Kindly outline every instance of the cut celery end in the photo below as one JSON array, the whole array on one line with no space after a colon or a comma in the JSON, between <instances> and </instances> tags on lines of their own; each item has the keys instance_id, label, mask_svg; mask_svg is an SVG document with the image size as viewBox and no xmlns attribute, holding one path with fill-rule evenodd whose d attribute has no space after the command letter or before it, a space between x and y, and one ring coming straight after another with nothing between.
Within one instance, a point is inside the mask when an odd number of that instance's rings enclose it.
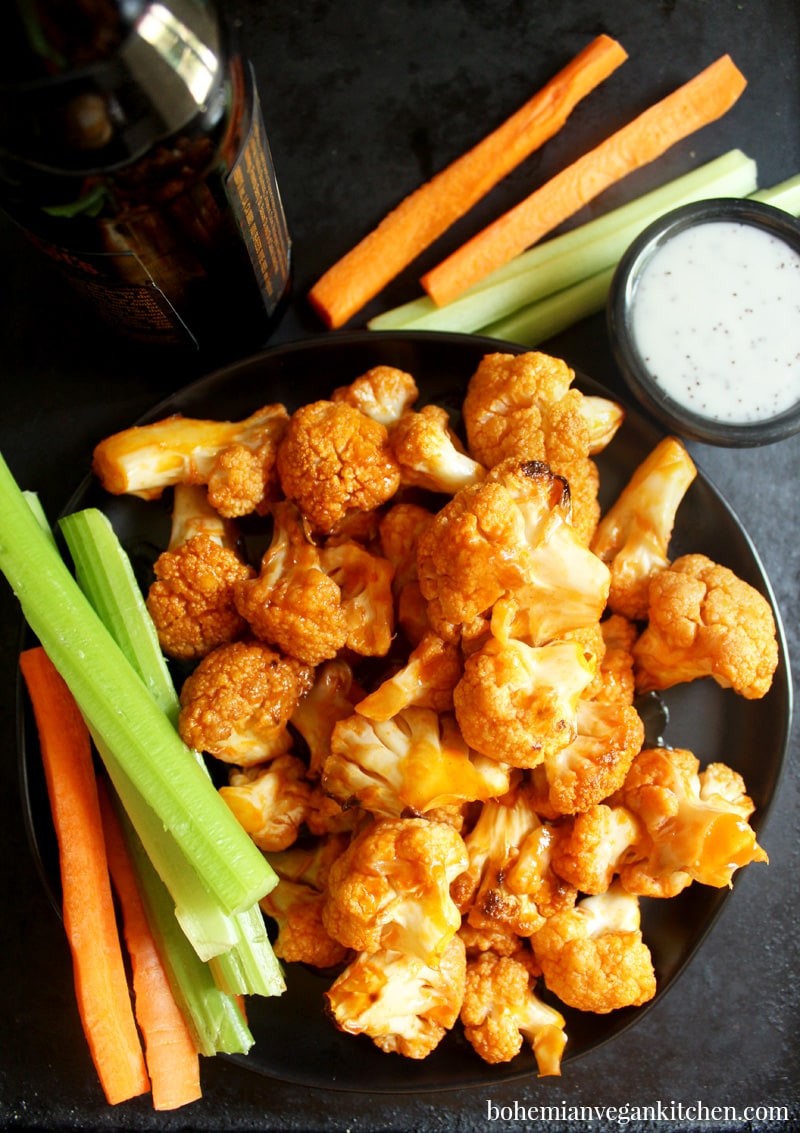
<instances>
[{"instance_id":1,"label":"cut celery end","mask_svg":"<svg viewBox=\"0 0 800 1133\"><path fill-rule=\"evenodd\" d=\"M599 312L605 305L616 265L529 305L481 329L484 335L532 347L567 329L576 322ZM749 192L719 193L714 195L745 196L782 209L796 216L800 214L800 174L773 187Z\"/></svg>"},{"instance_id":2,"label":"cut celery end","mask_svg":"<svg viewBox=\"0 0 800 1133\"><path fill-rule=\"evenodd\" d=\"M171 896L156 872L134 830L123 806L117 800L117 808L148 919L176 1001L186 1022L198 1051L203 1055L212 1056L217 1053L247 1053L252 1047L254 1040L234 996L219 987L210 966L200 959L182 932L174 916Z\"/></svg>"},{"instance_id":3,"label":"cut celery end","mask_svg":"<svg viewBox=\"0 0 800 1133\"><path fill-rule=\"evenodd\" d=\"M134 786L176 840L187 860L229 914L252 907L274 884L274 873L236 820L193 755L180 738L89 603L17 485L4 459L0 457L0 567L19 601L24 617L66 682L92 732L103 739Z\"/></svg>"},{"instance_id":4,"label":"cut celery end","mask_svg":"<svg viewBox=\"0 0 800 1133\"><path fill-rule=\"evenodd\" d=\"M794 216L800 216L800 173L771 187L759 190L751 194L753 199L781 209Z\"/></svg>"},{"instance_id":5,"label":"cut celery end","mask_svg":"<svg viewBox=\"0 0 800 1133\"><path fill-rule=\"evenodd\" d=\"M613 266L572 286L522 309L509 317L482 329L481 333L487 336L532 347L565 330L576 322L602 310L606 302L615 267Z\"/></svg>"},{"instance_id":6,"label":"cut celery end","mask_svg":"<svg viewBox=\"0 0 800 1133\"><path fill-rule=\"evenodd\" d=\"M177 920L201 959L207 961L233 949L232 964L237 963L247 974L247 981L239 980L238 993L276 994L281 980L275 978L277 964L263 930L262 939L253 926L251 909L231 916L224 912L194 871L190 869L171 836L131 784L100 737L95 737L96 746L104 748L102 757L122 804L149 858L173 898ZM144 601L129 558L107 517L97 509L86 509L61 519L60 525L75 565L77 577L82 589L163 710L176 721L180 704L149 612ZM194 753L203 768L207 770L200 754Z\"/></svg>"},{"instance_id":7,"label":"cut celery end","mask_svg":"<svg viewBox=\"0 0 800 1133\"><path fill-rule=\"evenodd\" d=\"M212 959L209 964L219 987L233 995L259 995L267 997L281 995L286 988L282 967L275 956L269 939L263 913L258 905L237 915L236 922L238 933L237 945Z\"/></svg>"},{"instance_id":8,"label":"cut celery end","mask_svg":"<svg viewBox=\"0 0 800 1133\"><path fill-rule=\"evenodd\" d=\"M119 541L107 516L97 509L85 509L62 518L59 524L72 558L78 583L105 625L145 683L159 706L173 723L177 724L180 703L153 624L127 554Z\"/></svg>"},{"instance_id":9,"label":"cut celery end","mask_svg":"<svg viewBox=\"0 0 800 1133\"><path fill-rule=\"evenodd\" d=\"M757 164L740 150L732 150L718 158L578 227L533 247L492 273L451 303L438 307L427 296L373 318L368 325L371 330L394 329L432 330L470 333L496 322L528 305L561 291L618 262L628 245L648 223L673 208L691 201L716 196L747 196L757 185Z\"/></svg>"},{"instance_id":10,"label":"cut celery end","mask_svg":"<svg viewBox=\"0 0 800 1133\"><path fill-rule=\"evenodd\" d=\"M120 767L118 762L101 737L93 734L93 739L116 792L128 817L154 868L169 892L173 902L173 914L200 959L205 961L235 946L239 939L233 916L224 912L188 864L169 831L165 829L152 810L142 799Z\"/></svg>"}]
</instances>

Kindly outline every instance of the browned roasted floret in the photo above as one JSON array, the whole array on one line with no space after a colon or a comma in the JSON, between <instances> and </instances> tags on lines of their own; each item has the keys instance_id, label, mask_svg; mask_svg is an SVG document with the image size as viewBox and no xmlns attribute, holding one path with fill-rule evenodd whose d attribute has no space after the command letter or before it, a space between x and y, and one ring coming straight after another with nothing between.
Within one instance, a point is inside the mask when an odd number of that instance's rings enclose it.
<instances>
[{"instance_id":1,"label":"browned roasted floret","mask_svg":"<svg viewBox=\"0 0 800 1133\"><path fill-rule=\"evenodd\" d=\"M388 653L394 634L394 607L392 591L393 567L388 560L372 552L353 539L327 545L320 550L320 566L339 588L341 608L347 628L345 646L361 656L380 657Z\"/></svg>"},{"instance_id":2,"label":"browned roasted floret","mask_svg":"<svg viewBox=\"0 0 800 1133\"><path fill-rule=\"evenodd\" d=\"M360 376L348 385L339 387L332 392L331 400L335 402L345 402L391 430L405 412L413 406L419 395L417 384L412 375L395 367L384 365L377 365Z\"/></svg>"},{"instance_id":3,"label":"browned roasted floret","mask_svg":"<svg viewBox=\"0 0 800 1133\"><path fill-rule=\"evenodd\" d=\"M469 451L488 468L509 457L545 461L561 474L566 463L601 451L610 442L623 418L621 407L606 399L586 396L571 386L576 374L564 361L541 352L531 351L517 355L501 353L486 354L471 378L463 408Z\"/></svg>"},{"instance_id":4,"label":"browned roasted floret","mask_svg":"<svg viewBox=\"0 0 800 1133\"><path fill-rule=\"evenodd\" d=\"M467 453L450 424L449 414L443 407L430 404L417 411L407 411L394 426L391 437L393 451L400 466L402 483L435 492L453 494L461 488L481 481L487 471Z\"/></svg>"},{"instance_id":5,"label":"browned roasted floret","mask_svg":"<svg viewBox=\"0 0 800 1133\"><path fill-rule=\"evenodd\" d=\"M106 438L96 446L93 458L93 469L106 490L114 494L133 494L149 499L158 498L166 488L180 483L207 484L221 454L232 446L240 446L261 455L262 464L268 464L275 441L285 427L288 415L284 405L270 403L243 420L233 422L190 418L178 414L141 426L134 426ZM239 509L231 514L243 514Z\"/></svg>"},{"instance_id":6,"label":"browned roasted floret","mask_svg":"<svg viewBox=\"0 0 800 1133\"><path fill-rule=\"evenodd\" d=\"M301 407L293 413L277 453L277 468L283 493L295 502L314 529L328 534L352 511L369 511L383 504L396 493L400 480L399 466L392 452L386 427L346 402L320 400Z\"/></svg>"},{"instance_id":7,"label":"browned roasted floret","mask_svg":"<svg viewBox=\"0 0 800 1133\"><path fill-rule=\"evenodd\" d=\"M427 965L438 966L462 919L450 895L450 884L467 865L467 855L462 838L449 824L418 818L378 819L361 831L331 867L323 918L327 931L344 945L361 952L394 951L413 956Z\"/></svg>"},{"instance_id":8,"label":"browned roasted floret","mask_svg":"<svg viewBox=\"0 0 800 1133\"><path fill-rule=\"evenodd\" d=\"M703 771L696 756L685 748L646 748L635 759L622 786L613 801L629 810L643 827L645 835L636 842L636 850L620 867L620 878L626 890L648 896L674 896L693 881L717 887L729 886L735 870L752 862L767 862L767 856L756 840L756 835L748 820L754 809L741 776L725 764L713 762Z\"/></svg>"},{"instance_id":9,"label":"browned roasted floret","mask_svg":"<svg viewBox=\"0 0 800 1133\"><path fill-rule=\"evenodd\" d=\"M313 666L335 657L344 646L348 635L347 619L342 606L340 588L322 567L319 549L310 538L297 507L290 501L282 500L272 506L273 531L271 542L263 557L258 576L238 584L234 591L236 606L256 636L276 646L283 652Z\"/></svg>"},{"instance_id":10,"label":"browned roasted floret","mask_svg":"<svg viewBox=\"0 0 800 1133\"><path fill-rule=\"evenodd\" d=\"M591 542L592 549L609 566L611 573L609 604L611 611L633 620L646 620L649 582L654 575L669 565L668 549L678 508L696 476L696 468L684 446L676 437L665 437L641 462L620 494L599 522Z\"/></svg>"},{"instance_id":11,"label":"browned roasted floret","mask_svg":"<svg viewBox=\"0 0 800 1133\"><path fill-rule=\"evenodd\" d=\"M650 951L642 938L638 897L626 893L616 882L609 890L602 894L585 898L573 907L549 918L531 940L535 956L541 965L546 985L562 1002L579 1010L604 1013L627 1006L638 1006L653 998L656 990L656 980Z\"/></svg>"},{"instance_id":12,"label":"browned roasted floret","mask_svg":"<svg viewBox=\"0 0 800 1133\"><path fill-rule=\"evenodd\" d=\"M235 548L232 535L227 524L208 503L203 486L177 485L175 492L170 543L154 564L154 580L149 587L146 603L156 628L163 651L170 657L185 660L193 660L206 656L213 648L237 639L246 630L246 623L236 608L234 597L235 584L255 576L254 569L242 560Z\"/></svg>"},{"instance_id":13,"label":"browned roasted floret","mask_svg":"<svg viewBox=\"0 0 800 1133\"><path fill-rule=\"evenodd\" d=\"M307 817L311 803L312 783L307 779L305 763L289 753L277 756L266 763L231 769L227 786L222 786L219 792L243 829L248 833L256 845L263 851L282 851L292 845Z\"/></svg>"},{"instance_id":14,"label":"browned roasted floret","mask_svg":"<svg viewBox=\"0 0 800 1133\"><path fill-rule=\"evenodd\" d=\"M363 691L354 681L353 671L349 663L340 656L321 663L315 671L313 686L297 706L291 718L292 727L299 733L306 745L309 770L309 775L314 779L320 776L324 762L331 750L331 737L335 723L353 714L355 705L362 697Z\"/></svg>"},{"instance_id":15,"label":"browned roasted floret","mask_svg":"<svg viewBox=\"0 0 800 1133\"><path fill-rule=\"evenodd\" d=\"M466 965L463 942L456 936L450 939L437 965L426 964L415 955L388 949L358 955L337 978L325 994L329 1013L335 1025L345 1033L368 1036L380 1050L399 1054L411 1059L423 1059L431 1053L457 1021L464 993Z\"/></svg>"},{"instance_id":16,"label":"browned roasted floret","mask_svg":"<svg viewBox=\"0 0 800 1133\"><path fill-rule=\"evenodd\" d=\"M311 686L313 675L311 668L261 642L239 641L218 648L204 658L184 683L181 693L180 734L189 747L206 752L226 762L247 766L287 752L293 743L286 726L301 698Z\"/></svg>"},{"instance_id":17,"label":"browned roasted floret","mask_svg":"<svg viewBox=\"0 0 800 1133\"><path fill-rule=\"evenodd\" d=\"M534 1051L540 1076L560 1075L561 1057L566 1044L565 1021L560 1012L543 1002L536 994L535 984L526 965L516 956L500 955L487 951L468 961L465 992L460 1016L467 1040L484 1061L493 1064L508 1062L520 1052L526 1040Z\"/></svg>"},{"instance_id":18,"label":"browned roasted floret","mask_svg":"<svg viewBox=\"0 0 800 1133\"><path fill-rule=\"evenodd\" d=\"M749 700L761 698L769 691L778 662L778 646L775 619L769 602L761 593L730 570L701 554L689 554L681 557L651 580L648 592L648 624L633 648L636 670L636 684L639 691L659 690L707 676Z\"/></svg>"}]
</instances>

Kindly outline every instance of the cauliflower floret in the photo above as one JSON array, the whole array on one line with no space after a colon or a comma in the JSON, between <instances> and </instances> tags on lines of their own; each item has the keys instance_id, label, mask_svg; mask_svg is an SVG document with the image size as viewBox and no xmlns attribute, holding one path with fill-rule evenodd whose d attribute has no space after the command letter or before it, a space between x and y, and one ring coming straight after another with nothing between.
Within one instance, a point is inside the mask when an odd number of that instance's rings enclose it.
<instances>
[{"instance_id":1,"label":"cauliflower floret","mask_svg":"<svg viewBox=\"0 0 800 1133\"><path fill-rule=\"evenodd\" d=\"M409 706L429 708L441 713L453 711L453 691L462 675L463 667L461 654L457 646L432 633L426 633L417 646L411 651L405 664L356 705L357 713L372 720L385 721Z\"/></svg>"},{"instance_id":2,"label":"cauliflower floret","mask_svg":"<svg viewBox=\"0 0 800 1133\"><path fill-rule=\"evenodd\" d=\"M387 720L373 720L357 714L335 724L331 739L331 754L323 765L322 788L346 806L355 802L375 814L399 816L409 809L416 814L424 814L438 807L489 798L508 789L511 772L504 765L470 750L460 731L453 715L418 706L408 706Z\"/></svg>"},{"instance_id":3,"label":"cauliflower floret","mask_svg":"<svg viewBox=\"0 0 800 1133\"><path fill-rule=\"evenodd\" d=\"M417 546L420 535L433 522L434 513L418 504L406 500L391 506L380 520L379 537L382 553L395 567L392 585L395 602L397 624L413 647L419 643L430 628L427 613L427 603L420 590L417 568Z\"/></svg>"},{"instance_id":4,"label":"cauliflower floret","mask_svg":"<svg viewBox=\"0 0 800 1133\"><path fill-rule=\"evenodd\" d=\"M204 486L179 484L175 488L169 542L154 564L154 579L148 588L146 604L157 631L162 650L170 657L191 661L205 656L218 646L234 641L245 632L247 624L236 608L234 596L236 583L255 576L254 569L241 559L235 548L235 535L229 523L210 506Z\"/></svg>"},{"instance_id":5,"label":"cauliflower floret","mask_svg":"<svg viewBox=\"0 0 800 1133\"><path fill-rule=\"evenodd\" d=\"M319 400L300 407L292 415L277 454L277 469L284 495L294 501L314 529L325 534L333 532L339 523L352 511L370 511L388 501L399 488L400 471L392 451L386 427L346 402Z\"/></svg>"},{"instance_id":6,"label":"cauliflower floret","mask_svg":"<svg viewBox=\"0 0 800 1133\"><path fill-rule=\"evenodd\" d=\"M274 889L260 901L261 910L276 922L278 933L273 945L274 954L283 961L304 963L320 969L333 968L345 962L349 955L349 950L331 937L325 929L322 918L325 895L306 884L280 879Z\"/></svg>"},{"instance_id":7,"label":"cauliflower floret","mask_svg":"<svg viewBox=\"0 0 800 1133\"><path fill-rule=\"evenodd\" d=\"M423 1059L429 1055L458 1020L464 993L466 963L463 943L456 935L449 942L437 966L427 965L417 957L394 950L385 950L359 955L337 978L325 994L330 1016L337 1027L346 1033L369 1036L380 1050L414 1059Z\"/></svg>"},{"instance_id":8,"label":"cauliflower floret","mask_svg":"<svg viewBox=\"0 0 800 1133\"><path fill-rule=\"evenodd\" d=\"M203 659L183 684L180 696L179 730L185 744L199 751L204 751L225 762L247 766L287 753L293 742L286 725L301 699L312 685L313 672L309 667L261 642L241 641L218 647Z\"/></svg>"},{"instance_id":9,"label":"cauliflower floret","mask_svg":"<svg viewBox=\"0 0 800 1133\"><path fill-rule=\"evenodd\" d=\"M503 601L508 634L538 644L599 619L606 604L609 570L587 549L569 522L569 496L566 482L541 463L510 460L494 467L480 484L460 490L440 511L419 540L417 564L421 589L434 627L446 637L452 637L452 627L487 628L494 606ZM502 632L492 626L496 637Z\"/></svg>"},{"instance_id":10,"label":"cauliflower floret","mask_svg":"<svg viewBox=\"0 0 800 1133\"><path fill-rule=\"evenodd\" d=\"M358 834L330 869L323 919L328 932L343 945L364 953L391 949L417 958L427 965L438 966L461 921L460 913L450 895L450 884L467 866L467 853L462 838L451 825L419 818L377 819Z\"/></svg>"},{"instance_id":11,"label":"cauliflower floret","mask_svg":"<svg viewBox=\"0 0 800 1133\"><path fill-rule=\"evenodd\" d=\"M642 939L638 898L625 892L617 882L606 893L584 898L572 908L551 916L531 939L534 953L541 967L546 985L564 1004L579 1010L603 1014L627 1006L639 1006L651 999L656 992L656 978L649 949Z\"/></svg>"},{"instance_id":12,"label":"cauliflower floret","mask_svg":"<svg viewBox=\"0 0 800 1133\"><path fill-rule=\"evenodd\" d=\"M549 462L561 473L563 463L601 451L611 440L622 422L623 412L617 404L601 397L588 398L571 387L575 373L563 360L532 350L518 355L495 353L484 357L470 380L463 408L469 451L488 468L509 457Z\"/></svg>"},{"instance_id":13,"label":"cauliflower floret","mask_svg":"<svg viewBox=\"0 0 800 1133\"><path fill-rule=\"evenodd\" d=\"M591 699L608 703L622 703L633 704L635 696L634 664L632 650L638 634L636 625L620 615L612 614L601 622L599 626L603 641L603 648L599 653L599 662L597 676L587 694Z\"/></svg>"},{"instance_id":14,"label":"cauliflower floret","mask_svg":"<svg viewBox=\"0 0 800 1133\"><path fill-rule=\"evenodd\" d=\"M577 894L572 887L554 874L550 866L552 830L541 822L533 807L532 795L523 784L503 796L485 801L475 824L464 839L469 857L468 867L454 882L450 892L471 926L479 929L508 931L527 938L540 927L547 916L574 903Z\"/></svg>"},{"instance_id":15,"label":"cauliflower floret","mask_svg":"<svg viewBox=\"0 0 800 1133\"><path fill-rule=\"evenodd\" d=\"M344 646L348 633L347 618L342 608L340 588L322 567L319 549L308 536L301 514L293 503L283 500L272 506L273 531L271 541L262 559L258 576L238 583L234 589L235 605L256 636L278 647L283 652L313 666L335 657Z\"/></svg>"},{"instance_id":16,"label":"cauliflower floret","mask_svg":"<svg viewBox=\"0 0 800 1133\"><path fill-rule=\"evenodd\" d=\"M643 837L642 829L634 814L623 806L598 803L573 817L560 827L552 851L552 869L582 893L593 895L606 892L615 877Z\"/></svg>"},{"instance_id":17,"label":"cauliflower floret","mask_svg":"<svg viewBox=\"0 0 800 1133\"><path fill-rule=\"evenodd\" d=\"M666 437L656 445L636 470L616 500L601 519L591 542L592 549L611 569L609 609L631 620L644 621L647 616L649 580L669 565L668 549L678 508L696 475L696 467L684 446L676 437Z\"/></svg>"},{"instance_id":18,"label":"cauliflower floret","mask_svg":"<svg viewBox=\"0 0 800 1133\"><path fill-rule=\"evenodd\" d=\"M283 851L294 842L309 813L312 786L306 775L306 765L292 754L282 754L267 763L232 769L228 778L228 785L220 787L219 793L242 827L261 851Z\"/></svg>"},{"instance_id":19,"label":"cauliflower floret","mask_svg":"<svg viewBox=\"0 0 800 1133\"><path fill-rule=\"evenodd\" d=\"M553 471L557 471L566 481L569 487L571 506L570 521L583 544L590 545L600 519L601 511L599 499L600 477L598 466L590 457L562 462L558 468L552 464Z\"/></svg>"},{"instance_id":20,"label":"cauliflower floret","mask_svg":"<svg viewBox=\"0 0 800 1133\"><path fill-rule=\"evenodd\" d=\"M562 640L535 647L512 639L500 641L493 637L465 660L463 676L455 687L454 698L456 717L466 741L477 751L515 767L530 768L541 762L545 755L561 749L577 737L577 700L594 676L595 661L578 640Z\"/></svg>"},{"instance_id":21,"label":"cauliflower floret","mask_svg":"<svg viewBox=\"0 0 800 1133\"><path fill-rule=\"evenodd\" d=\"M390 430L406 411L410 409L418 399L419 391L415 380L411 374L389 365L379 365L372 368L348 385L336 388L331 395L331 401L347 403Z\"/></svg>"},{"instance_id":22,"label":"cauliflower floret","mask_svg":"<svg viewBox=\"0 0 800 1133\"><path fill-rule=\"evenodd\" d=\"M754 807L741 776L725 764L713 763L702 773L697 756L684 749L659 748L644 749L634 761L614 801L632 811L644 828L648 838L638 845L636 856L619 870L622 883L629 891L651 896L673 896L694 881L717 888L729 886L737 869L752 862L764 862L768 859L748 821Z\"/></svg>"},{"instance_id":23,"label":"cauliflower floret","mask_svg":"<svg viewBox=\"0 0 800 1133\"><path fill-rule=\"evenodd\" d=\"M159 498L165 489L181 482L207 484L221 454L231 446L243 446L255 453L268 453L286 425L288 414L283 404L265 405L247 418L236 422L199 419L175 415L144 425L131 427L106 438L96 446L93 456L93 470L106 490L113 494L131 494L147 499Z\"/></svg>"},{"instance_id":24,"label":"cauliflower floret","mask_svg":"<svg viewBox=\"0 0 800 1133\"><path fill-rule=\"evenodd\" d=\"M710 677L723 688L730 688L747 699L761 699L770 689L779 658L776 625L771 606L764 596L729 569L700 554L689 554L681 557L651 579L648 594L648 624L633 648L637 691L644 692L662 689L703 677Z\"/></svg>"},{"instance_id":25,"label":"cauliflower floret","mask_svg":"<svg viewBox=\"0 0 800 1133\"><path fill-rule=\"evenodd\" d=\"M401 470L401 483L439 493L453 494L461 488L480 482L486 474L485 468L465 452L462 444L451 427L448 412L440 406L429 404L416 411L408 411L399 419L391 434L392 448Z\"/></svg>"},{"instance_id":26,"label":"cauliflower floret","mask_svg":"<svg viewBox=\"0 0 800 1133\"><path fill-rule=\"evenodd\" d=\"M644 726L635 706L623 703L609 703L580 699L577 710L577 738L556 752L546 754L544 761L533 772L538 797L537 806L541 813L553 817L578 813L605 799L621 786L634 758L640 752L644 739Z\"/></svg>"},{"instance_id":27,"label":"cauliflower floret","mask_svg":"<svg viewBox=\"0 0 800 1133\"><path fill-rule=\"evenodd\" d=\"M597 623L606 607L609 582L609 570L585 545L570 521L571 507L568 485L562 477L554 475L546 465L536 464L517 465L510 461L495 467L489 475L500 479L517 500L524 519L526 548L523 564L525 575L523 582L498 601L491 620L492 632L498 637L512 636L537 645Z\"/></svg>"},{"instance_id":28,"label":"cauliflower floret","mask_svg":"<svg viewBox=\"0 0 800 1133\"><path fill-rule=\"evenodd\" d=\"M499 956L509 956L519 954L525 961L527 969L533 974L537 974L533 954L529 949L523 954L525 940L510 929L498 924L488 924L477 927L464 918L459 933L465 945L468 960L473 959L485 952L490 951Z\"/></svg>"},{"instance_id":29,"label":"cauliflower floret","mask_svg":"<svg viewBox=\"0 0 800 1133\"><path fill-rule=\"evenodd\" d=\"M277 957L288 962L301 962L320 968L329 968L344 963L350 951L329 935L322 922L322 911L325 901L325 889L331 865L346 847L347 839L340 835L317 839L313 844L301 846L296 844L289 849L278 853L267 853L267 859L278 876L278 884L260 902L261 910L276 922L279 931L273 947Z\"/></svg>"},{"instance_id":30,"label":"cauliflower floret","mask_svg":"<svg viewBox=\"0 0 800 1133\"><path fill-rule=\"evenodd\" d=\"M330 752L331 736L335 723L352 715L356 704L364 695L354 680L352 667L345 659L337 657L324 662L316 669L312 687L300 701L291 717L291 725L299 733L307 748L309 777L316 780L321 774L323 765Z\"/></svg>"},{"instance_id":31,"label":"cauliflower floret","mask_svg":"<svg viewBox=\"0 0 800 1133\"><path fill-rule=\"evenodd\" d=\"M468 961L464 997L460 1016L466 1038L483 1060L491 1064L506 1063L517 1055L526 1040L533 1049L540 1076L560 1075L561 1057L567 1040L564 1017L558 1011L542 1002L535 993L535 984L525 964L513 956L501 956L488 951Z\"/></svg>"},{"instance_id":32,"label":"cauliflower floret","mask_svg":"<svg viewBox=\"0 0 800 1133\"><path fill-rule=\"evenodd\" d=\"M388 560L371 552L352 539L327 545L320 550L320 566L339 588L341 608L344 615L347 631L345 646L361 656L384 656L389 650L394 635L394 608L392 590L393 566Z\"/></svg>"}]
</instances>

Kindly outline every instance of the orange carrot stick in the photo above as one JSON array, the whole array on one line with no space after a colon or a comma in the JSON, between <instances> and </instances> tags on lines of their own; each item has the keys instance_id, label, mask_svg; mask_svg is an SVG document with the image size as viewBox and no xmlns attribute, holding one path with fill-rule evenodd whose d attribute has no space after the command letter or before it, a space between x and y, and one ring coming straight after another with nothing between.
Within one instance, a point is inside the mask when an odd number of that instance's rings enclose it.
<instances>
[{"instance_id":1,"label":"orange carrot stick","mask_svg":"<svg viewBox=\"0 0 800 1133\"><path fill-rule=\"evenodd\" d=\"M734 104L744 89L747 81L726 54L681 87L648 109L536 190L518 205L505 213L422 277L422 285L437 305L447 304L470 286L535 243L607 188L635 170L654 160L679 141L720 117Z\"/></svg>"},{"instance_id":2,"label":"orange carrot stick","mask_svg":"<svg viewBox=\"0 0 800 1133\"><path fill-rule=\"evenodd\" d=\"M576 105L628 58L624 48L610 37L599 35L512 116L470 150L404 199L380 224L322 276L309 293L309 302L330 329L342 326L430 244L466 212L518 164L558 132Z\"/></svg>"},{"instance_id":3,"label":"orange carrot stick","mask_svg":"<svg viewBox=\"0 0 800 1133\"><path fill-rule=\"evenodd\" d=\"M69 690L42 647L36 646L20 654L20 667L28 689L36 720L48 792L59 847L64 924L71 949L78 1009L93 1061L108 1103L115 1104L149 1091L150 1085L130 997L108 871L89 732Z\"/></svg>"},{"instance_id":4,"label":"orange carrot stick","mask_svg":"<svg viewBox=\"0 0 800 1133\"><path fill-rule=\"evenodd\" d=\"M201 1098L199 1056L184 1019L172 993L167 974L150 927L120 823L104 781L99 779L98 790L110 874L121 908L125 940L131 960L135 1014L144 1038L146 1062L151 1081L153 1105L156 1110L175 1109Z\"/></svg>"}]
</instances>

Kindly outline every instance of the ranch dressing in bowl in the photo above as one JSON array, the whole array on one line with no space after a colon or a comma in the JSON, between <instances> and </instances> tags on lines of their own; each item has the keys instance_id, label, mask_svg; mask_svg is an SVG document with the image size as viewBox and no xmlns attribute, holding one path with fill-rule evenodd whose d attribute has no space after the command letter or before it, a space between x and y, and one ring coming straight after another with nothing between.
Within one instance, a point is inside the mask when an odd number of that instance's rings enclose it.
<instances>
[{"instance_id":1,"label":"ranch dressing in bowl","mask_svg":"<svg viewBox=\"0 0 800 1133\"><path fill-rule=\"evenodd\" d=\"M633 242L617 269L609 298L608 317L613 349L627 382L640 401L671 429L691 438L724 445L750 445L773 442L800 430L800 222L779 210L753 201L733 199L700 202L679 208L654 223Z\"/></svg>"},{"instance_id":2,"label":"ranch dressing in bowl","mask_svg":"<svg viewBox=\"0 0 800 1133\"><path fill-rule=\"evenodd\" d=\"M800 254L775 234L750 224L719 220L686 227L658 248L641 271L630 313L634 344L645 365L667 396L694 412L723 422L746 423L772 418L791 408L800 398Z\"/></svg>"}]
</instances>

